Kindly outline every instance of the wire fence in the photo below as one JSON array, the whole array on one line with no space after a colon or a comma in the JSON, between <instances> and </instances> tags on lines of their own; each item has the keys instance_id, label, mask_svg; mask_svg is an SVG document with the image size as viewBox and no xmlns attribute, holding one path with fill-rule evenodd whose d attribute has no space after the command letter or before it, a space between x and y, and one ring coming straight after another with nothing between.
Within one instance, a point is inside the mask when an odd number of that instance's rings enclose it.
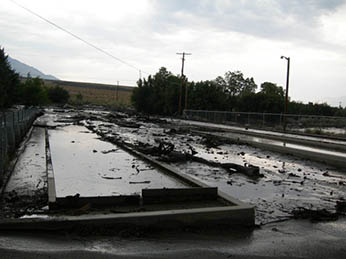
<instances>
[{"instance_id":1,"label":"wire fence","mask_svg":"<svg viewBox=\"0 0 346 259\"><path fill-rule=\"evenodd\" d=\"M29 109L24 109L12 111L0 112L0 186L2 185L4 178L4 174L7 166L9 162L10 156L28 131L39 112L39 110L35 108Z\"/></svg>"},{"instance_id":2,"label":"wire fence","mask_svg":"<svg viewBox=\"0 0 346 259\"><path fill-rule=\"evenodd\" d=\"M346 117L326 116L304 115L299 115L271 113L241 112L214 111L198 110L185 110L184 114L187 119L189 119L210 122L230 125L277 130L279 131L284 129L284 125L286 124L286 130L300 132L316 134L321 134L346 135Z\"/></svg>"}]
</instances>

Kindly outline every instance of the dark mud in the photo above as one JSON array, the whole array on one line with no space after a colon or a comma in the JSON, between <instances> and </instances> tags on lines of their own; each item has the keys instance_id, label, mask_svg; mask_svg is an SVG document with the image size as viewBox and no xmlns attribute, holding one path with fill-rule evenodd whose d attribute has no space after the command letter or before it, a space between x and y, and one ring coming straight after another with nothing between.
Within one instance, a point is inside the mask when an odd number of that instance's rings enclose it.
<instances>
[{"instance_id":1,"label":"dark mud","mask_svg":"<svg viewBox=\"0 0 346 259\"><path fill-rule=\"evenodd\" d=\"M346 189L344 184L346 180L346 173L338 169L327 167L326 165L302 159L271 152L232 142L226 142L217 138L208 138L191 132L188 127L175 124L171 120L153 119L148 118L144 119L137 116L121 116L114 114L107 116L113 118L106 123L104 116L97 120L84 119L80 123L106 139L131 146L142 152L150 154L178 168L182 172L203 181L211 186L217 186L223 191L239 199L252 204L256 206L256 223L262 224L294 218L296 209L303 208L315 211L325 210L331 213L337 213L336 204L344 199ZM243 169L249 168L254 169L255 177L245 174L246 170L238 170L229 165ZM126 125L117 121L126 120Z\"/></svg>"},{"instance_id":2,"label":"dark mud","mask_svg":"<svg viewBox=\"0 0 346 259\"><path fill-rule=\"evenodd\" d=\"M170 164L189 176L194 177L212 186L216 186L222 191L240 200L253 204L256 208L256 224L264 224L294 218L307 218L316 220L315 214L325 211L331 215L343 216L346 188L346 172L323 164L259 149L244 145L240 145L235 142L226 142L218 138L209 138L190 131L192 129L200 129L195 126L188 127L180 124L173 120L115 112L97 111L80 111L56 112L50 110L36 123L42 127L49 127L58 130L70 125L79 125L77 134L86 135L95 133L105 140L119 145L119 147L111 146L97 148L97 152L90 151L90 156L105 156L116 154L121 145L129 145L139 151L149 154ZM107 169L108 174L100 173L97 180L106 182L121 181L123 176ZM136 179L127 182L132 186L147 185L151 179ZM68 140L71 146L80 144L77 139L72 138ZM144 171L151 169L142 167L128 168L136 173L138 169ZM254 175L246 174L251 171Z\"/></svg>"}]
</instances>

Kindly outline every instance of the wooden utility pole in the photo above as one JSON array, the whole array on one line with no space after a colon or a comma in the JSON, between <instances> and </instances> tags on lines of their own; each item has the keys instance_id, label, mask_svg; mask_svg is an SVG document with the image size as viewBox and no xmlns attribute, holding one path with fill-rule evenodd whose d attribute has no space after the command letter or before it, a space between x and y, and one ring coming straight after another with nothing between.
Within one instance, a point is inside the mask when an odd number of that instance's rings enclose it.
<instances>
[{"instance_id":1,"label":"wooden utility pole","mask_svg":"<svg viewBox=\"0 0 346 259\"><path fill-rule=\"evenodd\" d=\"M288 111L288 98L289 82L290 64L290 57L281 56L281 59L286 59L287 61L287 67L286 84L285 102L284 111L284 121L283 130L286 131L287 121L286 119Z\"/></svg>"},{"instance_id":2,"label":"wooden utility pole","mask_svg":"<svg viewBox=\"0 0 346 259\"><path fill-rule=\"evenodd\" d=\"M178 55L182 55L182 60L181 77L181 83L179 95L179 105L178 110L180 116L182 113L182 96L184 81L185 83L184 69L185 55L191 55L191 53L187 53L183 52L181 53L175 53ZM185 104L184 109L187 109L187 95L188 91L187 90L187 85L185 88Z\"/></svg>"}]
</instances>

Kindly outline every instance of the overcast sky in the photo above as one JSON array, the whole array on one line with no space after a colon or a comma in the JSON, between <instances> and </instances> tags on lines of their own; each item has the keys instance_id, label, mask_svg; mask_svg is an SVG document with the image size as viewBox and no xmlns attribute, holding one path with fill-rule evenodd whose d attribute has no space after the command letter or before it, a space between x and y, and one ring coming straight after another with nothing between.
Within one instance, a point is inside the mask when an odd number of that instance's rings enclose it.
<instances>
[{"instance_id":1,"label":"overcast sky","mask_svg":"<svg viewBox=\"0 0 346 259\"><path fill-rule=\"evenodd\" d=\"M308 101L324 101L328 97L346 96L346 1L342 0L177 0L173 1L159 0L49 0L16 0L16 2L32 10L45 18L137 68L141 69L144 77L156 73L162 65L175 74L180 74L181 60L176 52L192 52L185 62L185 73L190 80L212 80L228 71L241 70L246 77L253 77L259 87L262 82L269 81L285 87L287 61L280 59L281 55L291 57L291 73L289 94L293 100ZM1 0L0 17L0 44L10 56L35 67L45 73L53 75L63 80L67 80L106 83L116 83L134 85L139 76L138 70L119 62L96 50L19 7L9 0Z\"/></svg>"}]
</instances>

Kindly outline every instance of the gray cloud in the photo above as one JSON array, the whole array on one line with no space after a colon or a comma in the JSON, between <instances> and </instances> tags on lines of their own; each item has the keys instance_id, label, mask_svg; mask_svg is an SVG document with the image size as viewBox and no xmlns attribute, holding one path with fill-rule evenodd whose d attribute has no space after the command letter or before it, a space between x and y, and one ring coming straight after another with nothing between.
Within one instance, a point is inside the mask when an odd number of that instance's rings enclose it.
<instances>
[{"instance_id":1,"label":"gray cloud","mask_svg":"<svg viewBox=\"0 0 346 259\"><path fill-rule=\"evenodd\" d=\"M196 27L202 29L206 26L211 26L218 30L233 31L260 37L285 40L285 39L310 40L314 41L318 38L317 31L320 26L320 19L321 15L327 15L334 12L337 8L346 3L346 0L308 0L304 1L298 0L255 0L233 1L224 0L204 1L185 0L183 1L156 1L160 24L157 28L165 30L172 24L176 26Z\"/></svg>"},{"instance_id":2,"label":"gray cloud","mask_svg":"<svg viewBox=\"0 0 346 259\"><path fill-rule=\"evenodd\" d=\"M312 95L321 96L329 94L332 88L335 95L343 95L345 78L344 74L346 50L346 35L343 29L345 8L345 1L335 0L211 0L186 0L182 1L150 0L126 1L125 14L121 11L122 4L111 1L86 1L82 3L77 1L60 0L51 2L37 1L31 8L40 14L95 45L149 73L155 73L160 66L165 66L174 73L180 73L181 59L176 55L176 51L186 51L194 53L187 59L186 74L193 80L212 79L228 70L241 70L247 76L254 76L258 84L264 81L271 81L283 85L285 77L285 63L279 59L281 54L292 56L292 97L311 101ZM53 74L62 79L111 83L120 80L130 80L134 83L138 77L138 72L110 58L24 11L8 3L0 9L1 42L10 55L47 73ZM138 3L147 3L148 8L136 9ZM19 0L26 6L25 0Z\"/></svg>"}]
</instances>

